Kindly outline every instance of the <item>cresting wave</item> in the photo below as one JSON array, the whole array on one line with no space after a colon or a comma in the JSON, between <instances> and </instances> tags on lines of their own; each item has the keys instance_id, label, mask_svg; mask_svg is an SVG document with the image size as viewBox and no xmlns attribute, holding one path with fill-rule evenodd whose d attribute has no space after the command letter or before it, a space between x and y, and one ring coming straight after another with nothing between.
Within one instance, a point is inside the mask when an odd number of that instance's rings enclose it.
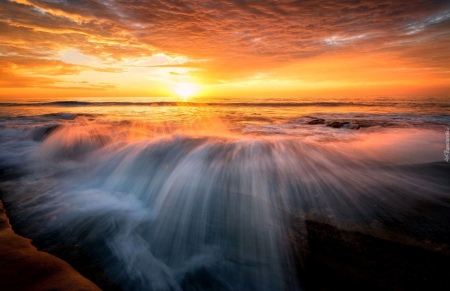
<instances>
[{"instance_id":1,"label":"cresting wave","mask_svg":"<svg viewBox=\"0 0 450 291\"><path fill-rule=\"evenodd\" d=\"M310 143L290 137L245 137L227 132L211 134L200 131L179 130L147 133L139 138L133 138L135 129L128 127L110 129L104 124L83 120L70 124L63 124L48 130L35 129L27 135L37 147L29 146L23 167L27 172L7 198L13 210L17 227L39 242L79 245L105 272L126 290L300 290L303 284L297 277L299 265L294 261L295 248L289 238L294 227L299 229L306 218L327 219L343 224L348 222L369 230L383 220L403 220L405 213L416 212L414 201L426 201L446 205L441 199L450 189L449 183L418 172L406 172L394 164L407 160L411 163L434 161L435 153L427 148L408 147L408 142L415 144L426 136L430 140L439 138L428 131L381 133L354 143ZM389 138L390 142L374 143ZM411 153L418 155L411 160Z\"/></svg>"},{"instance_id":2,"label":"cresting wave","mask_svg":"<svg viewBox=\"0 0 450 291\"><path fill-rule=\"evenodd\" d=\"M56 101L54 102L17 103L0 103L0 106L9 107L32 106L72 107L85 107L92 106L96 107L107 106L183 106L213 106L228 107L232 106L239 107L303 107L307 106L328 107L350 106L355 107L372 107L376 106L397 107L397 106L434 108L437 107L450 107L450 104L444 104L433 102L404 102L386 101L382 102L378 101L368 102L347 102L337 101L315 102L314 101L308 102L102 102L64 101Z\"/></svg>"}]
</instances>

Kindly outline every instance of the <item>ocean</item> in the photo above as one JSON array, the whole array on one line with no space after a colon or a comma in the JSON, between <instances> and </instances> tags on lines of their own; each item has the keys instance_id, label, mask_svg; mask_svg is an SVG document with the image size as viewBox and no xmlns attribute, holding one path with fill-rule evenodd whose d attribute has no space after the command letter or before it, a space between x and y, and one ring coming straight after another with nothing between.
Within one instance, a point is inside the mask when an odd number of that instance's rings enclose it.
<instances>
[{"instance_id":1,"label":"ocean","mask_svg":"<svg viewBox=\"0 0 450 291\"><path fill-rule=\"evenodd\" d=\"M250 99L225 98L207 99L193 98L187 102L174 98L91 98L3 100L0 104L0 169L4 177L1 181L2 199L8 206L8 212L14 229L40 245L74 245L82 249L101 270L124 290L299 290L305 288L301 274L303 253L295 246L308 238L292 235L301 233L308 221L315 221L380 237L394 237L389 232L396 232L396 239L442 247L450 245L450 192L449 165L444 159L450 124L450 99L439 97L400 97L341 98L258 98Z\"/></svg>"}]
</instances>

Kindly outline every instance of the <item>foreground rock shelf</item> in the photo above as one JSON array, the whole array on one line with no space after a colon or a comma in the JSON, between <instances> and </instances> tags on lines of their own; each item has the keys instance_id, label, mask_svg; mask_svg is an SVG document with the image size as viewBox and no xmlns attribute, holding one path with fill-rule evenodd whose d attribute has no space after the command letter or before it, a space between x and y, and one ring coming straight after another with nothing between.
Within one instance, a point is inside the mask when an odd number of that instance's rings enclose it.
<instances>
[{"instance_id":1,"label":"foreground rock shelf","mask_svg":"<svg viewBox=\"0 0 450 291\"><path fill-rule=\"evenodd\" d=\"M294 243L298 257L302 280L305 284L306 290L439 290L450 290L450 256L448 252L448 248L432 250L382 238L356 231L344 230L326 223L315 222L306 220L306 230L296 235L297 239L306 239L304 244L299 241Z\"/></svg>"},{"instance_id":2,"label":"foreground rock shelf","mask_svg":"<svg viewBox=\"0 0 450 291\"><path fill-rule=\"evenodd\" d=\"M32 245L30 240L15 234L10 225L1 201L0 202L0 285L0 289L4 291L15 290L46 291L50 290L67 291L87 291L102 290L89 280L85 278L76 271L67 263L47 253L39 251Z\"/></svg>"}]
</instances>

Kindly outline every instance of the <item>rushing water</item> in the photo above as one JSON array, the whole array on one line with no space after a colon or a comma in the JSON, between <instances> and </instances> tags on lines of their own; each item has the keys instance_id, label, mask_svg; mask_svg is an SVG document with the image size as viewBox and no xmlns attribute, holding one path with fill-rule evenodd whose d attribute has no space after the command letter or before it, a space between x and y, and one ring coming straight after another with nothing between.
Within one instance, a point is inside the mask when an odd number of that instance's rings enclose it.
<instances>
[{"instance_id":1,"label":"rushing water","mask_svg":"<svg viewBox=\"0 0 450 291\"><path fill-rule=\"evenodd\" d=\"M406 214L416 211L411 201L429 202L448 208L450 182L415 171L407 171L421 164L444 162L445 131L450 124L448 99L436 98L382 98L359 101L327 100L255 100L247 103L228 100L182 103L171 100L130 98L125 101L112 98L85 100L38 100L2 103L0 110L0 168L18 170L22 175L17 179L2 183L11 189L6 196L18 228L33 240L80 246L103 271L126 290L294 290L301 289L289 239L292 218L325 219L341 223L359 225L369 229L381 221L396 219L405 223L419 223L410 229L418 236L432 237L447 230L445 226L409 221Z\"/></svg>"}]
</instances>

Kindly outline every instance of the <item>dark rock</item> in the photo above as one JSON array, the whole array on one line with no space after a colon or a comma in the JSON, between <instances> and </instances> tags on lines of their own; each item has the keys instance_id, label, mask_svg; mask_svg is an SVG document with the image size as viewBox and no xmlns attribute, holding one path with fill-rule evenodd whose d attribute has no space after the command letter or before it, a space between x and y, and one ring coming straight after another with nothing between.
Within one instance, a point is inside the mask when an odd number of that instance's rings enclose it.
<instances>
[{"instance_id":1,"label":"dark rock","mask_svg":"<svg viewBox=\"0 0 450 291\"><path fill-rule=\"evenodd\" d=\"M304 228L292 236L294 242L294 251L298 256L299 275L304 284L304 290L410 290L449 290L450 284L448 280L450 276L450 256L447 251L433 250L385 239L356 231L344 230L326 223L315 222L306 220Z\"/></svg>"},{"instance_id":2,"label":"dark rock","mask_svg":"<svg viewBox=\"0 0 450 291\"><path fill-rule=\"evenodd\" d=\"M12 229L5 211L4 211L2 202L0 201L0 240L0 282L1 290L73 290L100 291L101 289L92 282L85 278L77 272L67 263L47 253L39 251L32 245L30 240L16 234Z\"/></svg>"},{"instance_id":3,"label":"dark rock","mask_svg":"<svg viewBox=\"0 0 450 291\"><path fill-rule=\"evenodd\" d=\"M109 278L95 265L90 261L88 257L81 249L76 246L68 245L64 246L54 246L46 248L39 250L46 252L67 262L77 271L83 276L93 282L104 291L118 291L123 290L117 285Z\"/></svg>"},{"instance_id":4,"label":"dark rock","mask_svg":"<svg viewBox=\"0 0 450 291\"><path fill-rule=\"evenodd\" d=\"M324 124L325 122L325 120L323 119L314 119L310 121L307 123L311 125Z\"/></svg>"},{"instance_id":5,"label":"dark rock","mask_svg":"<svg viewBox=\"0 0 450 291\"><path fill-rule=\"evenodd\" d=\"M5 250L0 247L0 257L7 257L13 257L20 254L20 260L16 260L13 267L8 265L13 271L17 268L27 274L20 281L24 284L33 284L34 280L38 282L45 281L46 277L42 274L50 272L55 269L58 270L54 275L50 274L49 276L54 276L54 282L46 280L50 284L59 285L61 282L60 277L66 277L65 280L69 281L73 280L73 290L92 290L97 290L97 285L101 290L112 291L118 291L122 290L94 264L90 260L88 256L82 250L76 246L68 245L63 246L59 245L52 245L44 247L40 247L39 242L34 240L31 244L29 239L20 236L25 234L18 226L13 214L11 221L6 215L6 208L10 214L15 210L10 211L10 204L6 203L8 194L12 187L5 187L3 183L0 188L0 220L0 232L10 230L14 224L14 235L27 242L27 247L23 248L19 243L17 246L11 245L12 251ZM0 182L14 180L25 174L14 168L0 168ZM66 267L50 268L54 264L60 264L58 259L64 261L70 265L73 269L65 271ZM80 282L84 282L85 278L90 280L89 284L94 283L93 288L89 288L81 286ZM19 288L7 288L5 289L0 288L0 290L38 290L32 288L23 289ZM12 278L8 278L6 285L16 282ZM0 283L4 283L2 280L6 275L0 272ZM34 268L18 268L22 265L30 265ZM55 288L55 290L72 290L65 288ZM52 288L40 288L39 290L52 290ZM37 261L43 265L34 264L33 261ZM0 245L2 238L0 234ZM2 258L0 259L0 266L2 262ZM31 277L33 280L26 280ZM35 273L39 275L33 277Z\"/></svg>"},{"instance_id":6,"label":"dark rock","mask_svg":"<svg viewBox=\"0 0 450 291\"><path fill-rule=\"evenodd\" d=\"M325 126L336 128L340 128L345 125L349 124L349 122L343 122L333 121L335 122L330 122Z\"/></svg>"},{"instance_id":7,"label":"dark rock","mask_svg":"<svg viewBox=\"0 0 450 291\"><path fill-rule=\"evenodd\" d=\"M376 122L364 120L359 120L352 123L349 128L354 129L366 128L369 127L379 125Z\"/></svg>"}]
</instances>

